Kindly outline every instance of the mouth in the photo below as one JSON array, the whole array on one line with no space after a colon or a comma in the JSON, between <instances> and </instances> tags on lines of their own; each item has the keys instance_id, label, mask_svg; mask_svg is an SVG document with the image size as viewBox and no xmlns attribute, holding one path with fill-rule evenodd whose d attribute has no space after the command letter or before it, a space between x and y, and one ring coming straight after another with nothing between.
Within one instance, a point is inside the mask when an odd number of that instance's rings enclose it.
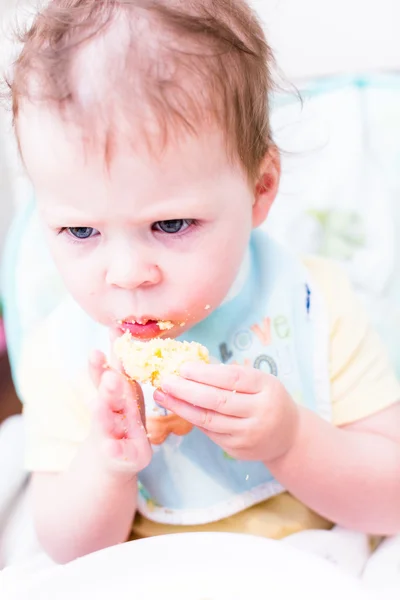
<instances>
[{"instance_id":1,"label":"mouth","mask_svg":"<svg viewBox=\"0 0 400 600\"><path fill-rule=\"evenodd\" d=\"M128 318L118 322L118 328L124 333L129 332L133 338L145 340L149 340L160 336L166 332L175 328L176 324L167 320L159 320L143 318L139 319ZM178 324L182 326L185 324Z\"/></svg>"}]
</instances>

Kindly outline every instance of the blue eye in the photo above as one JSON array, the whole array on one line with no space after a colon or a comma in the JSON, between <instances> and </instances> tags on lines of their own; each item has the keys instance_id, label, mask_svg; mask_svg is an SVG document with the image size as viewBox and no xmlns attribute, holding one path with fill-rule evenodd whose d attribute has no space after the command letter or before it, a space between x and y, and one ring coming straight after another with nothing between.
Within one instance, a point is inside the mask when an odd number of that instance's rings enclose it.
<instances>
[{"instance_id":1,"label":"blue eye","mask_svg":"<svg viewBox=\"0 0 400 600\"><path fill-rule=\"evenodd\" d=\"M160 221L154 224L153 228L164 233L169 234L176 234L187 229L189 227L194 223L194 219L177 219L171 220Z\"/></svg>"},{"instance_id":2,"label":"blue eye","mask_svg":"<svg viewBox=\"0 0 400 600\"><path fill-rule=\"evenodd\" d=\"M90 227L71 227L67 228L68 233L74 237L82 240L87 239L91 237L95 234L96 236L99 232L95 229Z\"/></svg>"}]
</instances>

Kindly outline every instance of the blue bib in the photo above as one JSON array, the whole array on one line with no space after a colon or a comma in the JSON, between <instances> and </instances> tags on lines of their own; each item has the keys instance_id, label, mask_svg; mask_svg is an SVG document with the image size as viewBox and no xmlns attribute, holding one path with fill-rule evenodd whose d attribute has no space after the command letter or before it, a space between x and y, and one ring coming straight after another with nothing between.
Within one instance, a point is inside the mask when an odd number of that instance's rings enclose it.
<instances>
[{"instance_id":1,"label":"blue bib","mask_svg":"<svg viewBox=\"0 0 400 600\"><path fill-rule=\"evenodd\" d=\"M327 323L319 297L304 266L264 233L257 231L252 235L246 269L239 290L205 320L187 332L179 339L199 342L208 348L212 357L226 364L248 365L278 377L296 401L326 419L330 419ZM149 519L163 523L193 525L214 521L231 515L283 491L282 487L272 476L263 463L234 460L199 430L194 429L184 437L171 436L160 446L155 446L153 461L140 475L139 511ZM152 390L147 390L146 405L149 411L153 409Z\"/></svg>"}]
</instances>

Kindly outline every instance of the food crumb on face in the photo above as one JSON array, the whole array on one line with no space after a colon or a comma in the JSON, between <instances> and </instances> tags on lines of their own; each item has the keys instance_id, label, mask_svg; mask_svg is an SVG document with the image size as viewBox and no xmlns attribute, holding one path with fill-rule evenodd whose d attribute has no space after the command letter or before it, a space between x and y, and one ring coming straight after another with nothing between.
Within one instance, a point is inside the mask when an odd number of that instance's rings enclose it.
<instances>
[{"instance_id":1,"label":"food crumb on face","mask_svg":"<svg viewBox=\"0 0 400 600\"><path fill-rule=\"evenodd\" d=\"M173 328L174 326L174 324L170 321L158 321L157 324L160 330L163 331L169 330Z\"/></svg>"},{"instance_id":2,"label":"food crumb on face","mask_svg":"<svg viewBox=\"0 0 400 600\"><path fill-rule=\"evenodd\" d=\"M248 481L250 476L249 476L247 473L246 478L245 480Z\"/></svg>"},{"instance_id":3,"label":"food crumb on face","mask_svg":"<svg viewBox=\"0 0 400 600\"><path fill-rule=\"evenodd\" d=\"M208 304L204 307L205 309L206 310L210 310L211 306Z\"/></svg>"}]
</instances>

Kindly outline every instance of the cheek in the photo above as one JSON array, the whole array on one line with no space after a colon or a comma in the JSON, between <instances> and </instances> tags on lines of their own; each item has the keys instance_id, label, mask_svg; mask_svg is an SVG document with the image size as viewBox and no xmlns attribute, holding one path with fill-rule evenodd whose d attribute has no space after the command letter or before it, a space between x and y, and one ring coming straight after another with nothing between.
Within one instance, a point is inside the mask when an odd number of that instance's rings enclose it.
<instances>
[{"instance_id":1,"label":"cheek","mask_svg":"<svg viewBox=\"0 0 400 600\"><path fill-rule=\"evenodd\" d=\"M100 295L99 284L98 280L93 270L87 269L82 264L78 267L64 270L62 274L64 282L69 292L82 307L84 309L91 313L93 312L93 309L98 303Z\"/></svg>"},{"instance_id":2,"label":"cheek","mask_svg":"<svg viewBox=\"0 0 400 600\"><path fill-rule=\"evenodd\" d=\"M93 299L100 293L102 281L98 270L95 263L91 260L86 259L80 256L75 256L78 249L70 248L63 243L52 243L50 246L54 260L65 286L71 295L84 307L87 303L93 302Z\"/></svg>"},{"instance_id":3,"label":"cheek","mask_svg":"<svg viewBox=\"0 0 400 600\"><path fill-rule=\"evenodd\" d=\"M171 290L175 290L174 295L182 299L184 304L189 307L197 307L202 311L206 305L217 307L226 297L240 269L247 245L249 234L225 238L219 234L215 240L210 236L204 246L193 253L183 254L177 257L177 263L171 268L170 275Z\"/></svg>"}]
</instances>

